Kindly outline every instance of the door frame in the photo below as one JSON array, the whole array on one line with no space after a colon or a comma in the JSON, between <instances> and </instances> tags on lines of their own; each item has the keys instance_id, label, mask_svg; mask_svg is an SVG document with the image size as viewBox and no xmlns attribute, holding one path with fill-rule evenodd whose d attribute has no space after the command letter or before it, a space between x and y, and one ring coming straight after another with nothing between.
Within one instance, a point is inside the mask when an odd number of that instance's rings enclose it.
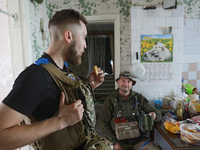
<instances>
[{"instance_id":1,"label":"door frame","mask_svg":"<svg viewBox=\"0 0 200 150\"><path fill-rule=\"evenodd\" d=\"M86 18L89 24L90 23L114 23L114 78L116 79L118 76L120 72L120 64L121 66L120 61L120 15L118 14L114 14L116 15L104 15L90 16L86 16ZM115 88L117 88L118 87L116 81L115 84Z\"/></svg>"},{"instance_id":2,"label":"door frame","mask_svg":"<svg viewBox=\"0 0 200 150\"><path fill-rule=\"evenodd\" d=\"M20 0L12 1L8 0L6 1L8 13L17 15L15 22L12 17L8 17L9 38L10 42L10 52L11 58L12 74L13 82L17 77L20 73L20 72L24 70L26 66L30 65L32 63L31 38L30 19L29 5L29 1L24 1Z\"/></svg>"}]
</instances>

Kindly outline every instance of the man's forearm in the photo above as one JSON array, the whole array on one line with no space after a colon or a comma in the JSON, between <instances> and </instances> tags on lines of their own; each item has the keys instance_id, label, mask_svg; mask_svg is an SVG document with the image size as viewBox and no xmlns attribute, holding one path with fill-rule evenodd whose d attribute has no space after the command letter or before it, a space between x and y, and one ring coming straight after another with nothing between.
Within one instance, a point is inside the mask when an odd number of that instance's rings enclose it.
<instances>
[{"instance_id":1,"label":"man's forearm","mask_svg":"<svg viewBox=\"0 0 200 150\"><path fill-rule=\"evenodd\" d=\"M13 149L21 147L27 145L44 137L50 134L63 128L60 122L61 122L59 117L55 117L36 124L28 125L17 125L9 128L3 129L5 130L0 131L0 149L3 150Z\"/></svg>"},{"instance_id":2,"label":"man's forearm","mask_svg":"<svg viewBox=\"0 0 200 150\"><path fill-rule=\"evenodd\" d=\"M101 127L103 134L107 139L113 143L116 143L117 141L117 139L114 133L113 132L113 131L110 125L108 124L110 123L106 123L102 122L101 125Z\"/></svg>"}]
</instances>

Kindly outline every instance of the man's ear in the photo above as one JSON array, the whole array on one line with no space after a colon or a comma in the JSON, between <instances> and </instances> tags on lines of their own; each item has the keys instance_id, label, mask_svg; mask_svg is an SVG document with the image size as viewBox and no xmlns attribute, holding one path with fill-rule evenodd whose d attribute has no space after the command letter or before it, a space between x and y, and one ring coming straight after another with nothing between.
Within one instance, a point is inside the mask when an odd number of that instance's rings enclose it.
<instances>
[{"instance_id":1,"label":"man's ear","mask_svg":"<svg viewBox=\"0 0 200 150\"><path fill-rule=\"evenodd\" d=\"M72 40L72 33L71 32L67 30L67 31L64 32L64 37L65 39L69 44Z\"/></svg>"}]
</instances>

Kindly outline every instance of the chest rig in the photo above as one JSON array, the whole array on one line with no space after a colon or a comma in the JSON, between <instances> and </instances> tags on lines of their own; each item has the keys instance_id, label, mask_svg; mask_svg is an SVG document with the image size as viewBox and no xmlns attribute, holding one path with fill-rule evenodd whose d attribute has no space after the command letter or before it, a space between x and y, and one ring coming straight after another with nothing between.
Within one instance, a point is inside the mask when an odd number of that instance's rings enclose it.
<instances>
[{"instance_id":1,"label":"chest rig","mask_svg":"<svg viewBox=\"0 0 200 150\"><path fill-rule=\"evenodd\" d=\"M139 115L141 110L141 106L139 104L137 99L137 95L136 94L134 95L127 101L128 100L124 101L118 100L118 98L117 98L113 95L111 95L111 101L114 107L114 116L119 117L125 117L129 120L131 121L133 120L137 120L137 119Z\"/></svg>"},{"instance_id":2,"label":"chest rig","mask_svg":"<svg viewBox=\"0 0 200 150\"><path fill-rule=\"evenodd\" d=\"M69 126L61 130L55 132L47 136L42 139L31 144L32 147L36 150L70 150L75 148L87 141L91 139L96 133L94 129L95 123L96 123L96 119L94 103L94 94L91 86L84 77L77 81L72 79L76 78L76 76L71 72L66 72L62 71L54 65L51 63L47 63L45 64L40 64L40 66L44 67L50 74L61 91L64 92L65 96L65 105L69 105L74 102L78 99L81 99L84 106L84 108L83 119L79 122L72 126ZM30 124L34 122L37 122L34 118L30 117L24 120L25 125L26 124ZM57 117L58 111L57 113L53 115Z\"/></svg>"},{"instance_id":3,"label":"chest rig","mask_svg":"<svg viewBox=\"0 0 200 150\"><path fill-rule=\"evenodd\" d=\"M135 121L137 121L141 134L145 134L147 131L146 132L145 128L143 121L143 118L144 112L142 111L140 103L138 102L138 98L137 94L135 94L127 101L122 101L120 100L112 94L110 95L111 103L113 104L114 108L114 119L117 118L121 118L125 117L128 122Z\"/></svg>"}]
</instances>

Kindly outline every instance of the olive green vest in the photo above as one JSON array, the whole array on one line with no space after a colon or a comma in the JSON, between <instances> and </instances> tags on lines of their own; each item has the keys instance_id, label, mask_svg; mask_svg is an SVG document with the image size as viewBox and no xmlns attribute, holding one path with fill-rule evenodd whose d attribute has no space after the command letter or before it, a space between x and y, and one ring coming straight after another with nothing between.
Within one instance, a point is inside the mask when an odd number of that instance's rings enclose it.
<instances>
[{"instance_id":1,"label":"olive green vest","mask_svg":"<svg viewBox=\"0 0 200 150\"><path fill-rule=\"evenodd\" d=\"M91 140L91 136L97 135L94 129L94 128L96 121L94 102L94 96L93 91L91 86L87 81L86 79L81 78L81 80L77 81L72 80L68 77L69 73L64 72L51 63L47 63L49 64L41 64L41 66L45 68L50 74L58 86L61 91L64 92L65 96L65 104L68 105L74 102L78 99L81 99L84 106L84 110L83 119L79 122L72 126L69 126L61 130L55 132L38 141L31 144L35 150L70 150L75 148L87 141ZM26 124L32 123L36 121L34 118L29 117L24 120ZM54 115L55 117L58 113Z\"/></svg>"},{"instance_id":2,"label":"olive green vest","mask_svg":"<svg viewBox=\"0 0 200 150\"><path fill-rule=\"evenodd\" d=\"M126 118L129 122L132 121L138 121L138 123L141 134L146 134L147 132L144 125L143 121L143 117L144 113L141 108L140 104L138 102L137 98L137 94L133 95L133 96L129 101L123 102L122 102L119 100L112 94L110 95L111 103L112 103L114 107L114 111L113 115L120 118L121 117L126 117ZM113 124L113 127L111 128L115 129Z\"/></svg>"}]
</instances>

